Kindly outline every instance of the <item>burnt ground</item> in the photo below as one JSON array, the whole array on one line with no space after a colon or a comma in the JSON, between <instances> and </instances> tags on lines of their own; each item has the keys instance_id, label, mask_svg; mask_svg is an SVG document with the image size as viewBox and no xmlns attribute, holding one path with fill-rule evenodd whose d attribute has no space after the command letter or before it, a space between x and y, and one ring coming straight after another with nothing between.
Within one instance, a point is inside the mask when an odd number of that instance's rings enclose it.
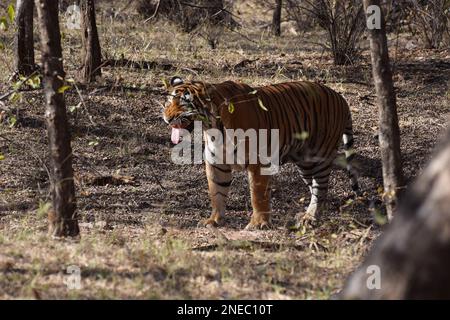
<instances>
[{"instance_id":1,"label":"burnt ground","mask_svg":"<svg viewBox=\"0 0 450 320\"><path fill-rule=\"evenodd\" d=\"M210 50L202 39L190 39L168 23L160 22L140 28L125 21L113 21L105 18L99 20L104 57L118 60L122 55L132 61L152 61L144 67L122 65L104 67L102 79L90 86L70 89L65 94L67 107L80 105L69 114L71 128L81 239L77 241L53 241L46 237L46 217L49 182L45 167L48 156L42 90L22 92L21 102L5 101L0 129L0 189L0 298L254 298L258 299L327 298L339 291L346 276L355 268L381 231L382 213L369 209L369 202L380 202L382 180L377 135L377 112L367 50L356 66L333 67L330 54L315 45L299 40L321 38L320 32L299 36L288 34L278 40L251 30L246 33L255 43L235 33L225 33L217 50ZM344 95L351 107L354 122L356 159L360 173L360 185L365 194L361 201L349 201L350 184L346 173L337 167L331 176L328 211L314 228L291 232L285 225L308 204L309 195L294 165L286 164L274 179L272 198L274 229L262 231L243 231L252 211L245 173L235 173L229 200L226 225L215 231L197 227L198 221L209 216L210 205L203 165L176 165L171 162L170 130L161 120L161 106L164 101L163 79L175 75L215 82L237 80L257 85L300 79L323 82ZM411 36L403 34L393 56L405 175L410 182L423 169L445 127L450 108L448 102L450 71L450 52L443 50L407 50L405 44ZM70 79L76 76L80 43L75 30L62 30L66 33L63 42L66 70ZM0 53L1 82L0 92L7 92L11 85L7 80L12 68L11 39L8 33L3 40L7 45ZM68 264L81 268L82 289L69 291L64 282Z\"/></svg>"}]
</instances>

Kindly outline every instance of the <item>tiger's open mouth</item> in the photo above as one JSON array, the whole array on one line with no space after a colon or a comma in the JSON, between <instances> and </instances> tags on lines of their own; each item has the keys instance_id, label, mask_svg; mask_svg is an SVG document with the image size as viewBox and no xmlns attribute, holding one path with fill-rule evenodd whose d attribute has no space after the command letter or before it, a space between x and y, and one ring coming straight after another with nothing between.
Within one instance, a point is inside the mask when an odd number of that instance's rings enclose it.
<instances>
[{"instance_id":1,"label":"tiger's open mouth","mask_svg":"<svg viewBox=\"0 0 450 320\"><path fill-rule=\"evenodd\" d=\"M163 116L165 122L169 124L172 128L171 139L172 143L177 144L182 140L182 130L188 130L190 133L194 128L194 122L198 115L198 111L194 110L190 107L186 107L183 109L189 109L181 112L176 116L170 119L166 119L170 117Z\"/></svg>"},{"instance_id":2,"label":"tiger's open mouth","mask_svg":"<svg viewBox=\"0 0 450 320\"><path fill-rule=\"evenodd\" d=\"M171 134L171 140L173 144L177 144L181 142L182 140L182 130L187 130L191 133L194 128L194 121L184 121L180 123L176 124L171 124L172 131Z\"/></svg>"}]
</instances>

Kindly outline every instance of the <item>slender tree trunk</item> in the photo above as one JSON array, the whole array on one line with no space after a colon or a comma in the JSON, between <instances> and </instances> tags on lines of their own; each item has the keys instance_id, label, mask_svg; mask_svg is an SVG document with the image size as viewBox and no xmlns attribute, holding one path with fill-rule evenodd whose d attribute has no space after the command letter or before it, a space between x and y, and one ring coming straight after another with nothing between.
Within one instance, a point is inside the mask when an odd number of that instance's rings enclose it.
<instances>
[{"instance_id":1,"label":"slender tree trunk","mask_svg":"<svg viewBox=\"0 0 450 320\"><path fill-rule=\"evenodd\" d=\"M400 189L403 185L403 177L400 147L400 133L397 114L396 99L392 78L392 74L389 59L386 34L385 29L385 22L382 10L381 11L381 29L377 29L369 30L369 34L373 75L377 96L377 101L379 112L379 139L383 172L384 192L384 198L389 221L393 217ZM381 7L380 0L364 0L364 5L367 13L367 6L374 5Z\"/></svg>"},{"instance_id":2,"label":"slender tree trunk","mask_svg":"<svg viewBox=\"0 0 450 320\"><path fill-rule=\"evenodd\" d=\"M34 46L33 31L33 20L34 0L17 0L16 5L16 22L17 32L15 36L15 62L17 74L24 76L29 76L34 72L35 68Z\"/></svg>"},{"instance_id":3,"label":"slender tree trunk","mask_svg":"<svg viewBox=\"0 0 450 320\"><path fill-rule=\"evenodd\" d=\"M280 36L281 34L281 18L282 4L282 0L276 0L276 5L273 13L272 26L272 33L276 36Z\"/></svg>"},{"instance_id":4,"label":"slender tree trunk","mask_svg":"<svg viewBox=\"0 0 450 320\"><path fill-rule=\"evenodd\" d=\"M377 241L364 263L348 280L340 296L345 299L450 299L450 164L450 129L446 136L446 141L413 186L406 191L400 202L397 215L385 232ZM375 281L374 276L379 276L379 288L374 287ZM374 267L380 272L376 275Z\"/></svg>"},{"instance_id":5,"label":"slender tree trunk","mask_svg":"<svg viewBox=\"0 0 450 320\"><path fill-rule=\"evenodd\" d=\"M95 8L95 0L81 0L82 24L82 39L83 55L82 53L83 66L81 74L83 81L87 83L94 81L97 76L101 76L101 50L96 23Z\"/></svg>"},{"instance_id":6,"label":"slender tree trunk","mask_svg":"<svg viewBox=\"0 0 450 320\"><path fill-rule=\"evenodd\" d=\"M63 93L57 92L64 84L64 75L59 25L58 18L58 1L52 0L36 0L38 14L42 55L43 77L46 102L46 117L52 166L51 171L51 183L53 206L49 213L49 231L54 237L76 236L80 233L76 213L76 203L72 164L72 151L70 141L70 135Z\"/></svg>"}]
</instances>

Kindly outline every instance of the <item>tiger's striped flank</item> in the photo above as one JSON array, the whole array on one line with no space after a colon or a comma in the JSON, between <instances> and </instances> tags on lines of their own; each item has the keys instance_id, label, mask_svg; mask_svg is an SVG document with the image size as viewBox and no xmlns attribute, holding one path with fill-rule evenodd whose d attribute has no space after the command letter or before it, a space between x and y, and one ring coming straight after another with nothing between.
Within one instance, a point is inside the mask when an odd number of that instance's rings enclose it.
<instances>
[{"instance_id":1,"label":"tiger's striped flank","mask_svg":"<svg viewBox=\"0 0 450 320\"><path fill-rule=\"evenodd\" d=\"M340 145L343 141L347 169L350 176L352 190L359 195L359 190L356 171L352 165L354 139L351 115L347 102L340 94L328 87L314 82L289 82L253 88L245 84L229 81L217 84L178 81L171 89L174 94L164 111L164 118L168 124L174 126L181 122L185 125L200 116L209 119L205 123L205 128L218 128L225 136L228 129L241 129L245 131L249 129L279 129L280 164L292 162L298 166L301 177L309 188L311 195L309 206L304 213L299 215L298 222L313 218L325 208L330 173ZM253 211L253 215L247 228L261 228L270 225L270 176L261 175L261 163L253 164L247 163L243 165L227 164L216 165L206 162L206 170L211 201L213 210L209 219L205 220L204 224L218 225L224 216L227 195L231 186L232 170L247 170L248 172ZM205 148L215 149L214 143L205 138Z\"/></svg>"}]
</instances>

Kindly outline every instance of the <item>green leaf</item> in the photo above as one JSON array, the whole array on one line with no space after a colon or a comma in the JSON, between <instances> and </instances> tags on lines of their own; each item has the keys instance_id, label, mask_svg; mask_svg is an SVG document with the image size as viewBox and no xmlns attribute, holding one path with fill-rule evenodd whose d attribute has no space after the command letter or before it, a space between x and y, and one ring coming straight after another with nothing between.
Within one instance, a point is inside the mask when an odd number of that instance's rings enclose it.
<instances>
[{"instance_id":1,"label":"green leaf","mask_svg":"<svg viewBox=\"0 0 450 320\"><path fill-rule=\"evenodd\" d=\"M5 48L4 44L2 43L4 42L0 42L0 50L4 50Z\"/></svg>"},{"instance_id":2,"label":"green leaf","mask_svg":"<svg viewBox=\"0 0 450 320\"><path fill-rule=\"evenodd\" d=\"M268 110L264 105L261 99L259 98L258 97L258 102L261 109L265 111L269 111Z\"/></svg>"},{"instance_id":3,"label":"green leaf","mask_svg":"<svg viewBox=\"0 0 450 320\"><path fill-rule=\"evenodd\" d=\"M228 108L229 113L231 114L235 111L235 107L233 103L231 102L230 101Z\"/></svg>"},{"instance_id":4,"label":"green leaf","mask_svg":"<svg viewBox=\"0 0 450 320\"><path fill-rule=\"evenodd\" d=\"M202 115L198 115L198 119L204 123L205 123L209 125L209 119L206 117Z\"/></svg>"},{"instance_id":5,"label":"green leaf","mask_svg":"<svg viewBox=\"0 0 450 320\"><path fill-rule=\"evenodd\" d=\"M91 141L87 144L90 146L96 146L100 143L99 142L98 140L95 140Z\"/></svg>"},{"instance_id":6,"label":"green leaf","mask_svg":"<svg viewBox=\"0 0 450 320\"><path fill-rule=\"evenodd\" d=\"M81 107L82 103L81 102L76 105L69 106L68 110L72 113L74 112Z\"/></svg>"},{"instance_id":7,"label":"green leaf","mask_svg":"<svg viewBox=\"0 0 450 320\"><path fill-rule=\"evenodd\" d=\"M383 214L379 208L374 208L373 211L373 216L374 220L377 224L381 226L386 224L388 221L387 217Z\"/></svg>"},{"instance_id":8,"label":"green leaf","mask_svg":"<svg viewBox=\"0 0 450 320\"><path fill-rule=\"evenodd\" d=\"M13 22L15 18L15 11L14 6L15 5L11 4L7 7L8 16L11 22Z\"/></svg>"},{"instance_id":9,"label":"green leaf","mask_svg":"<svg viewBox=\"0 0 450 320\"><path fill-rule=\"evenodd\" d=\"M23 83L20 79L19 81L17 81L12 84L12 88L15 90L19 90Z\"/></svg>"},{"instance_id":10,"label":"green leaf","mask_svg":"<svg viewBox=\"0 0 450 320\"><path fill-rule=\"evenodd\" d=\"M17 118L15 116L11 116L10 118L9 116L9 126L10 128L14 127L17 122Z\"/></svg>"},{"instance_id":11,"label":"green leaf","mask_svg":"<svg viewBox=\"0 0 450 320\"><path fill-rule=\"evenodd\" d=\"M161 79L163 83L165 88L168 89L169 87L169 85L166 79L165 78L161 78Z\"/></svg>"},{"instance_id":12,"label":"green leaf","mask_svg":"<svg viewBox=\"0 0 450 320\"><path fill-rule=\"evenodd\" d=\"M341 168L346 168L348 163L346 158L345 155L339 155L339 157L338 155L334 161L334 164Z\"/></svg>"},{"instance_id":13,"label":"green leaf","mask_svg":"<svg viewBox=\"0 0 450 320\"><path fill-rule=\"evenodd\" d=\"M308 139L309 135L309 133L305 131L304 131L300 133L296 133L294 136L295 138L303 141L307 139Z\"/></svg>"},{"instance_id":14,"label":"green leaf","mask_svg":"<svg viewBox=\"0 0 450 320\"><path fill-rule=\"evenodd\" d=\"M30 85L31 87L35 89L40 88L41 83L41 79L40 79L39 75L36 75L27 80L26 84Z\"/></svg>"},{"instance_id":15,"label":"green leaf","mask_svg":"<svg viewBox=\"0 0 450 320\"><path fill-rule=\"evenodd\" d=\"M22 94L18 92L14 92L14 94L13 92L9 98L9 101L11 101L11 103L15 103L21 100L22 98Z\"/></svg>"},{"instance_id":16,"label":"green leaf","mask_svg":"<svg viewBox=\"0 0 450 320\"><path fill-rule=\"evenodd\" d=\"M0 154L0 161L4 160L5 158L6 157L2 154Z\"/></svg>"},{"instance_id":17,"label":"green leaf","mask_svg":"<svg viewBox=\"0 0 450 320\"><path fill-rule=\"evenodd\" d=\"M67 90L71 88L71 86L65 85L61 87L60 87L57 92L62 94L63 93Z\"/></svg>"},{"instance_id":18,"label":"green leaf","mask_svg":"<svg viewBox=\"0 0 450 320\"><path fill-rule=\"evenodd\" d=\"M9 30L8 29L8 23L6 18L4 17L0 17L0 30L5 31Z\"/></svg>"},{"instance_id":19,"label":"green leaf","mask_svg":"<svg viewBox=\"0 0 450 320\"><path fill-rule=\"evenodd\" d=\"M39 206L37 210L37 216L40 218L44 218L48 215L47 214L51 207L51 202L45 202L41 200L39 200Z\"/></svg>"}]
</instances>

